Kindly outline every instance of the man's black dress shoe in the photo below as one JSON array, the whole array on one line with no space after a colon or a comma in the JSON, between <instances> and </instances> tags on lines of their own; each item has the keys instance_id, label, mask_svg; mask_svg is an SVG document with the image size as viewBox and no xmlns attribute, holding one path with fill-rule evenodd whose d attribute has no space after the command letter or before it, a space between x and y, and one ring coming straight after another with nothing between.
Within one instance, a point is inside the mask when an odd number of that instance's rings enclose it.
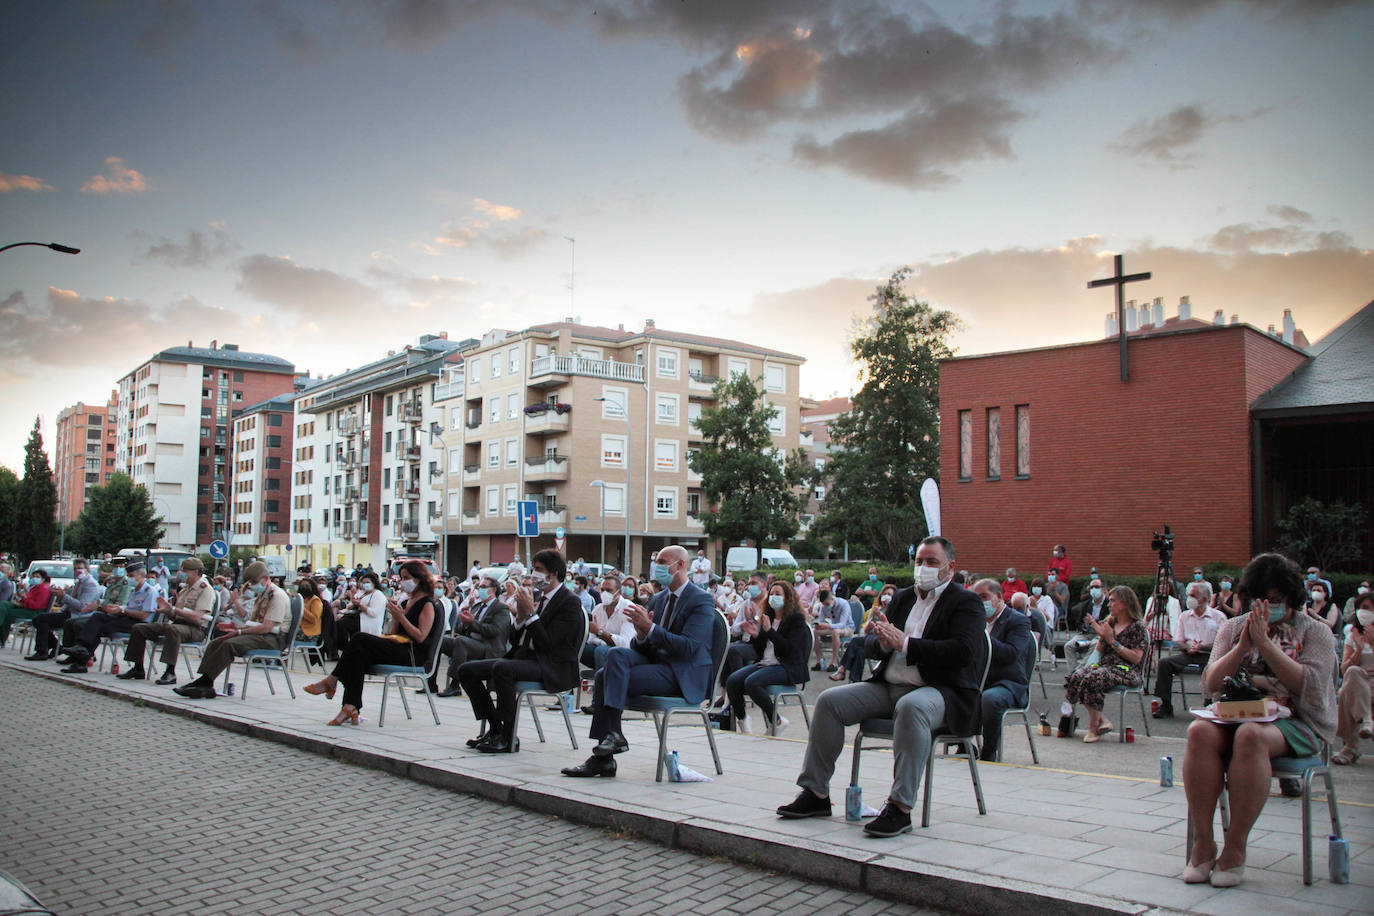
<instances>
[{"instance_id":1,"label":"man's black dress shoe","mask_svg":"<svg viewBox=\"0 0 1374 916\"><path fill-rule=\"evenodd\" d=\"M593 755L597 757L609 757L629 750L628 742L621 733L613 731L604 736L592 750Z\"/></svg>"},{"instance_id":2,"label":"man's black dress shoe","mask_svg":"<svg viewBox=\"0 0 1374 916\"><path fill-rule=\"evenodd\" d=\"M870 836L883 838L895 836L913 831L910 812L904 812L893 803L888 802L879 815L864 826L864 833Z\"/></svg>"},{"instance_id":3,"label":"man's black dress shoe","mask_svg":"<svg viewBox=\"0 0 1374 916\"><path fill-rule=\"evenodd\" d=\"M46 660L51 657L49 652L42 652L29 655L24 657L24 660L31 661Z\"/></svg>"},{"instance_id":4,"label":"man's black dress shoe","mask_svg":"<svg viewBox=\"0 0 1374 916\"><path fill-rule=\"evenodd\" d=\"M457 697L462 696L461 688L455 685L446 687L435 695L442 698Z\"/></svg>"},{"instance_id":5,"label":"man's black dress shoe","mask_svg":"<svg viewBox=\"0 0 1374 916\"><path fill-rule=\"evenodd\" d=\"M465 743L468 748L477 748L489 736L487 732L474 738L467 739Z\"/></svg>"},{"instance_id":6,"label":"man's black dress shoe","mask_svg":"<svg viewBox=\"0 0 1374 916\"><path fill-rule=\"evenodd\" d=\"M1169 719L1174 717L1174 711L1172 707L1168 705L1162 705L1156 710L1155 710L1152 717L1156 719Z\"/></svg>"},{"instance_id":7,"label":"man's black dress shoe","mask_svg":"<svg viewBox=\"0 0 1374 916\"><path fill-rule=\"evenodd\" d=\"M81 660L76 660L67 666L61 669L61 673L67 673L71 674L88 672L86 662Z\"/></svg>"},{"instance_id":8,"label":"man's black dress shoe","mask_svg":"<svg viewBox=\"0 0 1374 916\"><path fill-rule=\"evenodd\" d=\"M175 693L186 698L197 699L208 699L215 698L217 695L213 688L200 686L193 683L180 687L173 688Z\"/></svg>"},{"instance_id":9,"label":"man's black dress shoe","mask_svg":"<svg viewBox=\"0 0 1374 916\"><path fill-rule=\"evenodd\" d=\"M117 679L127 680L138 679L146 679L146 672L142 667L136 666L120 674L116 675Z\"/></svg>"},{"instance_id":10,"label":"man's black dress shoe","mask_svg":"<svg viewBox=\"0 0 1374 916\"><path fill-rule=\"evenodd\" d=\"M164 686L176 684L177 679L173 668L169 667L160 678L154 682L158 685Z\"/></svg>"},{"instance_id":11,"label":"man's black dress shoe","mask_svg":"<svg viewBox=\"0 0 1374 916\"><path fill-rule=\"evenodd\" d=\"M498 733L493 733L483 740L476 746L476 750L485 753L515 753L519 751L519 738L508 738Z\"/></svg>"},{"instance_id":12,"label":"man's black dress shoe","mask_svg":"<svg viewBox=\"0 0 1374 916\"><path fill-rule=\"evenodd\" d=\"M583 764L573 767L562 768L561 773L566 776L580 778L597 777L615 777L617 770L617 763L613 757L600 757L592 756Z\"/></svg>"},{"instance_id":13,"label":"man's black dress shoe","mask_svg":"<svg viewBox=\"0 0 1374 916\"><path fill-rule=\"evenodd\" d=\"M776 809L776 813L780 816L787 819L799 819L820 816L830 816L832 812L832 804L828 798L821 799L807 789L802 789L796 799L792 802Z\"/></svg>"}]
</instances>

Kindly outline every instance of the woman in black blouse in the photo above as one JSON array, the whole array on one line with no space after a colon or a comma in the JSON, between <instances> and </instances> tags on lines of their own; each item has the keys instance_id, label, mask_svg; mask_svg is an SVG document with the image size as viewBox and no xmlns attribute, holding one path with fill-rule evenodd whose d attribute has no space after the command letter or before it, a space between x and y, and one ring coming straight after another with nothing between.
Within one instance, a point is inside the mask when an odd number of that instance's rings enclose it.
<instances>
[{"instance_id":1,"label":"woman in black blouse","mask_svg":"<svg viewBox=\"0 0 1374 916\"><path fill-rule=\"evenodd\" d=\"M807 617L791 584L779 580L770 586L765 611L758 619L745 621L741 628L744 641L753 647L756 661L736 671L726 680L726 691L740 731L751 734L752 728L746 710L744 698L746 692L767 721L771 721L774 713L773 703L768 691L769 686L802 684L810 680L807 665ZM787 724L785 719L779 718L775 734Z\"/></svg>"}]
</instances>

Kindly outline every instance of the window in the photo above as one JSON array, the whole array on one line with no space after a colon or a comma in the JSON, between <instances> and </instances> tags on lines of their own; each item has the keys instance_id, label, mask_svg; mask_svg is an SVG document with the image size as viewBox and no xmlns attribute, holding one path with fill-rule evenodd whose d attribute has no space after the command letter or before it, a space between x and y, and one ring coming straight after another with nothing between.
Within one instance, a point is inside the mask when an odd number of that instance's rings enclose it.
<instances>
[{"instance_id":1,"label":"window","mask_svg":"<svg viewBox=\"0 0 1374 916\"><path fill-rule=\"evenodd\" d=\"M518 467L519 461L519 440L514 438L505 440L505 459L506 467L511 468Z\"/></svg>"},{"instance_id":2,"label":"window","mask_svg":"<svg viewBox=\"0 0 1374 916\"><path fill-rule=\"evenodd\" d=\"M677 488L670 488L656 487L654 492L655 504L655 510L654 514L656 518L677 518Z\"/></svg>"},{"instance_id":3,"label":"window","mask_svg":"<svg viewBox=\"0 0 1374 916\"><path fill-rule=\"evenodd\" d=\"M519 418L521 409L519 393L508 393L506 400L507 421L514 421Z\"/></svg>"},{"instance_id":4,"label":"window","mask_svg":"<svg viewBox=\"0 0 1374 916\"><path fill-rule=\"evenodd\" d=\"M517 487L513 484L504 486L504 502L503 514L507 516L511 516L515 514L517 509Z\"/></svg>"},{"instance_id":5,"label":"window","mask_svg":"<svg viewBox=\"0 0 1374 916\"><path fill-rule=\"evenodd\" d=\"M486 488L486 515L493 517L499 515L499 504L500 496L498 487L491 486Z\"/></svg>"},{"instance_id":6,"label":"window","mask_svg":"<svg viewBox=\"0 0 1374 916\"><path fill-rule=\"evenodd\" d=\"M729 376L744 375L748 376L750 373L750 367L749 360L732 357L728 359L728 372Z\"/></svg>"},{"instance_id":7,"label":"window","mask_svg":"<svg viewBox=\"0 0 1374 916\"><path fill-rule=\"evenodd\" d=\"M1017 405L1015 409L1016 423L1016 478L1028 478L1030 474L1030 405Z\"/></svg>"},{"instance_id":8,"label":"window","mask_svg":"<svg viewBox=\"0 0 1374 916\"><path fill-rule=\"evenodd\" d=\"M241 371L233 371L233 381L240 383L244 381L244 373Z\"/></svg>"},{"instance_id":9,"label":"window","mask_svg":"<svg viewBox=\"0 0 1374 916\"><path fill-rule=\"evenodd\" d=\"M996 480L1000 479L1001 456L1000 449L1000 408L991 408L987 409L986 423L987 441L987 479Z\"/></svg>"},{"instance_id":10,"label":"window","mask_svg":"<svg viewBox=\"0 0 1374 916\"><path fill-rule=\"evenodd\" d=\"M390 504L384 504L382 508L382 524L385 525L390 523Z\"/></svg>"},{"instance_id":11,"label":"window","mask_svg":"<svg viewBox=\"0 0 1374 916\"><path fill-rule=\"evenodd\" d=\"M785 367L777 364L766 364L764 374L765 390L775 392L785 392Z\"/></svg>"},{"instance_id":12,"label":"window","mask_svg":"<svg viewBox=\"0 0 1374 916\"><path fill-rule=\"evenodd\" d=\"M263 507L263 511L266 513L275 513L279 511L279 500L264 500Z\"/></svg>"},{"instance_id":13,"label":"window","mask_svg":"<svg viewBox=\"0 0 1374 916\"><path fill-rule=\"evenodd\" d=\"M824 470L826 463L826 459L818 457L814 461L814 465L815 469L819 472Z\"/></svg>"},{"instance_id":14,"label":"window","mask_svg":"<svg viewBox=\"0 0 1374 916\"><path fill-rule=\"evenodd\" d=\"M701 493L688 493L686 500L686 514L693 518L699 517L701 512Z\"/></svg>"},{"instance_id":15,"label":"window","mask_svg":"<svg viewBox=\"0 0 1374 916\"><path fill-rule=\"evenodd\" d=\"M500 449L500 442L496 440L491 440L487 446L487 467L490 469L499 469L501 460Z\"/></svg>"},{"instance_id":16,"label":"window","mask_svg":"<svg viewBox=\"0 0 1374 916\"><path fill-rule=\"evenodd\" d=\"M282 414L268 414L268 426L278 427L282 426Z\"/></svg>"},{"instance_id":17,"label":"window","mask_svg":"<svg viewBox=\"0 0 1374 916\"><path fill-rule=\"evenodd\" d=\"M663 472L676 472L678 468L678 442L674 440L660 440L655 440L655 470Z\"/></svg>"},{"instance_id":18,"label":"window","mask_svg":"<svg viewBox=\"0 0 1374 916\"><path fill-rule=\"evenodd\" d=\"M768 421L768 428L770 433L775 436L781 436L785 434L785 413L775 405L772 405L775 411L775 415Z\"/></svg>"},{"instance_id":19,"label":"window","mask_svg":"<svg viewBox=\"0 0 1374 916\"><path fill-rule=\"evenodd\" d=\"M280 448L282 445L282 437L279 435L270 435L266 437L266 446L269 448Z\"/></svg>"},{"instance_id":20,"label":"window","mask_svg":"<svg viewBox=\"0 0 1374 916\"><path fill-rule=\"evenodd\" d=\"M460 473L463 467L462 454L461 450L455 449L449 451L448 458L448 473L453 474Z\"/></svg>"},{"instance_id":21,"label":"window","mask_svg":"<svg viewBox=\"0 0 1374 916\"><path fill-rule=\"evenodd\" d=\"M385 396L384 407L384 415L388 417L393 416L393 408L394 396L389 394Z\"/></svg>"},{"instance_id":22,"label":"window","mask_svg":"<svg viewBox=\"0 0 1374 916\"><path fill-rule=\"evenodd\" d=\"M623 420L627 419L627 389L622 387L603 386L601 395L603 399L601 405L603 418L618 419Z\"/></svg>"},{"instance_id":23,"label":"window","mask_svg":"<svg viewBox=\"0 0 1374 916\"><path fill-rule=\"evenodd\" d=\"M383 468L383 490L389 490L391 486L391 474L392 468L388 467Z\"/></svg>"},{"instance_id":24,"label":"window","mask_svg":"<svg viewBox=\"0 0 1374 916\"><path fill-rule=\"evenodd\" d=\"M521 349L518 345L508 350L508 374L514 375L519 371L521 363Z\"/></svg>"},{"instance_id":25,"label":"window","mask_svg":"<svg viewBox=\"0 0 1374 916\"><path fill-rule=\"evenodd\" d=\"M696 401L689 401L687 416L689 429L696 429L702 413L702 405Z\"/></svg>"},{"instance_id":26,"label":"window","mask_svg":"<svg viewBox=\"0 0 1374 916\"><path fill-rule=\"evenodd\" d=\"M488 406L489 422L495 424L501 422L501 399L499 395L488 398Z\"/></svg>"},{"instance_id":27,"label":"window","mask_svg":"<svg viewBox=\"0 0 1374 916\"><path fill-rule=\"evenodd\" d=\"M490 377L493 379L499 378L501 374L502 362L498 353L493 353L490 360L491 366L491 373Z\"/></svg>"},{"instance_id":28,"label":"window","mask_svg":"<svg viewBox=\"0 0 1374 916\"><path fill-rule=\"evenodd\" d=\"M103 436L103 431L100 429L87 429L87 436L88 440L100 440Z\"/></svg>"},{"instance_id":29,"label":"window","mask_svg":"<svg viewBox=\"0 0 1374 916\"><path fill-rule=\"evenodd\" d=\"M471 357L468 362L469 370L469 384L475 384L479 383L481 378L481 357Z\"/></svg>"},{"instance_id":30,"label":"window","mask_svg":"<svg viewBox=\"0 0 1374 916\"><path fill-rule=\"evenodd\" d=\"M814 496L817 501L824 501L826 493L826 487L823 485L819 485L814 488Z\"/></svg>"},{"instance_id":31,"label":"window","mask_svg":"<svg viewBox=\"0 0 1374 916\"><path fill-rule=\"evenodd\" d=\"M614 515L625 516L625 489L623 485L609 485L604 488L605 514L609 516Z\"/></svg>"},{"instance_id":32,"label":"window","mask_svg":"<svg viewBox=\"0 0 1374 916\"><path fill-rule=\"evenodd\" d=\"M384 433L384 444L383 451L390 454L392 447L392 432L388 431Z\"/></svg>"},{"instance_id":33,"label":"window","mask_svg":"<svg viewBox=\"0 0 1374 916\"><path fill-rule=\"evenodd\" d=\"M626 442L626 436L608 435L603 434L601 438L601 467L622 468L626 466L625 450Z\"/></svg>"},{"instance_id":34,"label":"window","mask_svg":"<svg viewBox=\"0 0 1374 916\"><path fill-rule=\"evenodd\" d=\"M447 508L447 515L451 517L459 514L461 492L455 490L448 493Z\"/></svg>"},{"instance_id":35,"label":"window","mask_svg":"<svg viewBox=\"0 0 1374 916\"><path fill-rule=\"evenodd\" d=\"M266 468L270 470L277 470L281 468L281 459L278 457L266 457Z\"/></svg>"},{"instance_id":36,"label":"window","mask_svg":"<svg viewBox=\"0 0 1374 916\"><path fill-rule=\"evenodd\" d=\"M962 410L958 412L959 450L959 480L968 481L972 479L972 412L968 410Z\"/></svg>"},{"instance_id":37,"label":"window","mask_svg":"<svg viewBox=\"0 0 1374 916\"><path fill-rule=\"evenodd\" d=\"M670 425L678 425L678 418L679 396L675 394L665 394L661 393L656 395L656 423Z\"/></svg>"},{"instance_id":38,"label":"window","mask_svg":"<svg viewBox=\"0 0 1374 916\"><path fill-rule=\"evenodd\" d=\"M459 408L450 408L449 412L450 420L450 430L460 430L462 427L462 417Z\"/></svg>"},{"instance_id":39,"label":"window","mask_svg":"<svg viewBox=\"0 0 1374 916\"><path fill-rule=\"evenodd\" d=\"M659 377L675 379L679 377L679 350L670 348L656 347L657 361L657 373Z\"/></svg>"}]
</instances>

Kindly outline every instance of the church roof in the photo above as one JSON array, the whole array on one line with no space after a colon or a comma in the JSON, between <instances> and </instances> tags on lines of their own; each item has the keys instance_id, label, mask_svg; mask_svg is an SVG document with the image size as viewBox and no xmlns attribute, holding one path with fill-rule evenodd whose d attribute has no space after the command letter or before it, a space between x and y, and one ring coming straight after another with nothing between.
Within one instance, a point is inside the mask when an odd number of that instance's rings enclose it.
<instances>
[{"instance_id":1,"label":"church roof","mask_svg":"<svg viewBox=\"0 0 1374 916\"><path fill-rule=\"evenodd\" d=\"M1251 409L1257 415L1374 405L1374 360L1369 355L1374 352L1374 302L1371 302L1310 347L1311 358L1254 402Z\"/></svg>"}]
</instances>

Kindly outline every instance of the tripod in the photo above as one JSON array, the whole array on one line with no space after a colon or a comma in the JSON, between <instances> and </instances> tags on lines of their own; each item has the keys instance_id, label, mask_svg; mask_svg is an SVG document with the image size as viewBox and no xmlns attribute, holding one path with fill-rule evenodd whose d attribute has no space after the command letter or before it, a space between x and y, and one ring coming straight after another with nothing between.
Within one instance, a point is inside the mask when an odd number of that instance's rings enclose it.
<instances>
[{"instance_id":1,"label":"tripod","mask_svg":"<svg viewBox=\"0 0 1374 916\"><path fill-rule=\"evenodd\" d=\"M1172 634L1169 630L1168 599L1172 597L1177 601L1177 591L1172 564L1172 540L1168 546L1159 548L1159 561L1153 593L1153 606L1152 611L1157 621L1162 619L1162 625L1152 622L1147 625L1149 637L1148 649L1143 660L1142 669L1142 683L1146 690L1150 689L1152 664L1156 651L1162 656L1163 643L1172 639ZM1167 581L1170 592L1167 596L1163 594L1163 585ZM1169 532L1168 525L1164 531ZM1182 609L1180 601L1180 614Z\"/></svg>"}]
</instances>

